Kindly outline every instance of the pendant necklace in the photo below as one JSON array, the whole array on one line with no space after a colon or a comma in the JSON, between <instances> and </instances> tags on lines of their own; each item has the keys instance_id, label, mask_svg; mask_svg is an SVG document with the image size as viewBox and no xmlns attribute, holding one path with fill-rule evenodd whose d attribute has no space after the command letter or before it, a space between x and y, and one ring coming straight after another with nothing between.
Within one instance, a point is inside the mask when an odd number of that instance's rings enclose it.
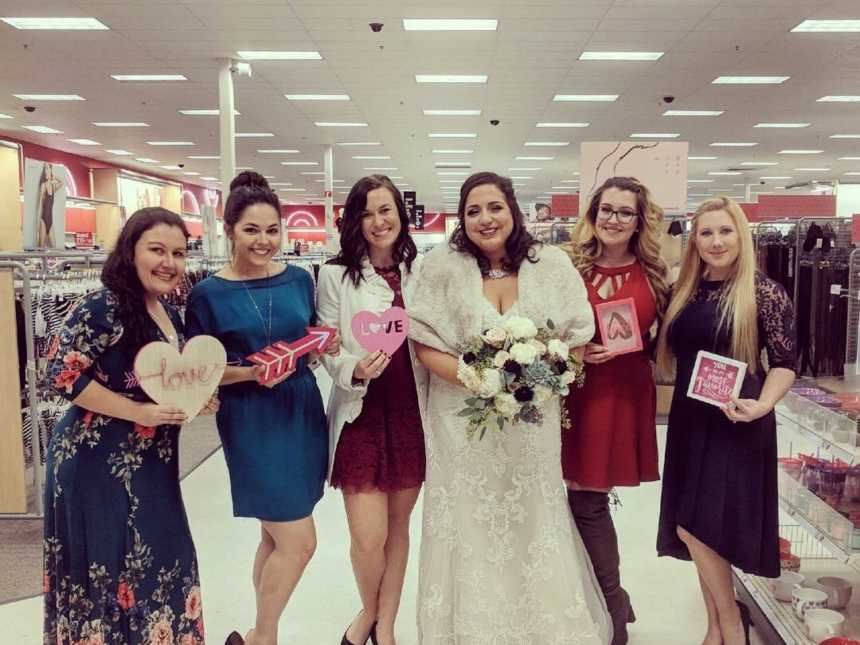
<instances>
[{"instance_id":1,"label":"pendant necklace","mask_svg":"<svg viewBox=\"0 0 860 645\"><path fill-rule=\"evenodd\" d=\"M272 299L270 277L267 269L266 277L267 281L268 303L268 323L266 322L259 307L250 290L245 280L241 281L248 297L257 313L266 336L266 348L271 344L272 312Z\"/></svg>"}]
</instances>

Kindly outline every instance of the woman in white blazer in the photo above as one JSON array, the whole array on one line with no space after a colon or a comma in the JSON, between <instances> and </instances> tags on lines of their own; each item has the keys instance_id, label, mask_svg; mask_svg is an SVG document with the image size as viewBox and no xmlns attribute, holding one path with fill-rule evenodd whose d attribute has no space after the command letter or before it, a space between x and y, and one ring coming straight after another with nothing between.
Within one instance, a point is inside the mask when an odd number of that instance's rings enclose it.
<instances>
[{"instance_id":1,"label":"woman in white blazer","mask_svg":"<svg viewBox=\"0 0 860 645\"><path fill-rule=\"evenodd\" d=\"M393 306L404 308L409 304L422 260L410 235L408 218L401 193L386 176L374 175L360 179L352 188L343 211L339 254L320 269L316 309L321 323L338 328L343 339L339 356L327 356L322 359L334 382L328 406L329 448L329 482L343 492L351 539L350 554L363 608L342 637L342 645L364 645L369 638L377 645L395 645L394 625L399 605L409 549L409 521L425 475L424 439L421 419L429 375L417 359L410 340L389 356L382 351L366 352L352 333L352 317L364 310L380 315Z\"/></svg>"}]
</instances>

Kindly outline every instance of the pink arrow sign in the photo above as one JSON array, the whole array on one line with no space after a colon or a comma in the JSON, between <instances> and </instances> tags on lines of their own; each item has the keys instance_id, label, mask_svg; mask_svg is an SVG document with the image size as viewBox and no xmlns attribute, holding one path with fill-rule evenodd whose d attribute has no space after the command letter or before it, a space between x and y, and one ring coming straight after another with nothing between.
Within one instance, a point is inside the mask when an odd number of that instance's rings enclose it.
<instances>
[{"instance_id":1,"label":"pink arrow sign","mask_svg":"<svg viewBox=\"0 0 860 645\"><path fill-rule=\"evenodd\" d=\"M261 385L267 383L280 377L285 373L294 369L299 358L313 351L323 352L331 345L337 333L336 328L324 327L306 327L308 335L291 343L279 341L247 357L250 362L264 366L265 370L260 380Z\"/></svg>"}]
</instances>

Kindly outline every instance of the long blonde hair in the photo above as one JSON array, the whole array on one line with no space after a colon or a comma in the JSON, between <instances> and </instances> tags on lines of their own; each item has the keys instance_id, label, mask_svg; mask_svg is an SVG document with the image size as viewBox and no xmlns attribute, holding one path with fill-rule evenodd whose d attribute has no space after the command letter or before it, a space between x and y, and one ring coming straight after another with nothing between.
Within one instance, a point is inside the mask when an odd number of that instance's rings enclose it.
<instances>
[{"instance_id":1,"label":"long blonde hair","mask_svg":"<svg viewBox=\"0 0 860 645\"><path fill-rule=\"evenodd\" d=\"M629 248L643 267L655 297L658 319L662 317L668 304L668 269L660 254L660 231L659 226L663 213L662 209L654 203L647 188L633 177L611 177L592 195L587 211L574 228L571 243L562 247L567 251L580 274L586 277L592 273L596 262L605 249L596 232L596 218L604 191L611 188L636 194L638 221L638 228L629 241Z\"/></svg>"},{"instance_id":2,"label":"long blonde hair","mask_svg":"<svg viewBox=\"0 0 860 645\"><path fill-rule=\"evenodd\" d=\"M720 314L719 328L731 332L731 357L747 363L749 371L753 373L760 367L760 352L758 344L757 313L755 290L756 263L752 238L747 218L738 204L728 197L713 197L702 203L693 216L692 229L677 282L661 328L658 343L657 360L658 372L662 378L672 378L675 370L675 358L667 342L668 330L679 314L695 295L707 266L701 258L695 243L701 216L706 213L723 210L730 216L738 233L739 247L733 273L727 280L720 298L719 307Z\"/></svg>"}]
</instances>

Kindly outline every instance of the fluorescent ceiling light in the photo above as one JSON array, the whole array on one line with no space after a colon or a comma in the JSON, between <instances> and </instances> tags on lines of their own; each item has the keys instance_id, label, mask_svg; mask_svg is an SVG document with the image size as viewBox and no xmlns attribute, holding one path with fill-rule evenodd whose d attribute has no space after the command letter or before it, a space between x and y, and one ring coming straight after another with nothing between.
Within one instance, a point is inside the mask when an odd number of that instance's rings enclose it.
<instances>
[{"instance_id":1,"label":"fluorescent ceiling light","mask_svg":"<svg viewBox=\"0 0 860 645\"><path fill-rule=\"evenodd\" d=\"M516 156L514 159L522 161L548 161L553 160L556 158L553 156Z\"/></svg>"},{"instance_id":2,"label":"fluorescent ceiling light","mask_svg":"<svg viewBox=\"0 0 860 645\"><path fill-rule=\"evenodd\" d=\"M559 181L562 183L579 183L579 180L573 179L563 179Z\"/></svg>"},{"instance_id":3,"label":"fluorescent ceiling light","mask_svg":"<svg viewBox=\"0 0 860 645\"><path fill-rule=\"evenodd\" d=\"M21 100L38 101L82 101L87 100L76 94L14 94L13 96Z\"/></svg>"},{"instance_id":4,"label":"fluorescent ceiling light","mask_svg":"<svg viewBox=\"0 0 860 645\"><path fill-rule=\"evenodd\" d=\"M270 138L274 137L274 133L260 132L245 132L243 133L235 133L235 138Z\"/></svg>"},{"instance_id":5,"label":"fluorescent ceiling light","mask_svg":"<svg viewBox=\"0 0 860 645\"><path fill-rule=\"evenodd\" d=\"M714 183L715 181L716 180L708 179L687 179L688 183Z\"/></svg>"},{"instance_id":6,"label":"fluorescent ceiling light","mask_svg":"<svg viewBox=\"0 0 860 645\"><path fill-rule=\"evenodd\" d=\"M831 169L828 167L801 167L793 169L796 171L813 172L821 172L828 171Z\"/></svg>"},{"instance_id":7,"label":"fluorescent ceiling light","mask_svg":"<svg viewBox=\"0 0 860 645\"><path fill-rule=\"evenodd\" d=\"M149 124L142 122L93 122L92 125L99 127L149 127Z\"/></svg>"},{"instance_id":8,"label":"fluorescent ceiling light","mask_svg":"<svg viewBox=\"0 0 860 645\"><path fill-rule=\"evenodd\" d=\"M442 183L461 183L461 180L453 179L440 179L439 182Z\"/></svg>"},{"instance_id":9,"label":"fluorescent ceiling light","mask_svg":"<svg viewBox=\"0 0 860 645\"><path fill-rule=\"evenodd\" d=\"M783 180L790 179L793 177L789 176L761 176L758 178L768 180Z\"/></svg>"},{"instance_id":10,"label":"fluorescent ceiling light","mask_svg":"<svg viewBox=\"0 0 860 645\"><path fill-rule=\"evenodd\" d=\"M805 128L810 126L810 123L759 123L754 126L756 128Z\"/></svg>"},{"instance_id":11,"label":"fluorescent ceiling light","mask_svg":"<svg viewBox=\"0 0 860 645\"><path fill-rule=\"evenodd\" d=\"M12 116L0 113L0 119L10 119L14 118Z\"/></svg>"},{"instance_id":12,"label":"fluorescent ceiling light","mask_svg":"<svg viewBox=\"0 0 860 645\"><path fill-rule=\"evenodd\" d=\"M187 77L181 74L112 74L111 77L117 81L134 82L146 82L169 81L188 81Z\"/></svg>"},{"instance_id":13,"label":"fluorescent ceiling light","mask_svg":"<svg viewBox=\"0 0 860 645\"><path fill-rule=\"evenodd\" d=\"M317 51L270 51L245 50L241 51L237 51L238 56L245 60L265 61L286 60L321 60L323 56Z\"/></svg>"},{"instance_id":14,"label":"fluorescent ceiling light","mask_svg":"<svg viewBox=\"0 0 860 645\"><path fill-rule=\"evenodd\" d=\"M507 169L510 171L538 171L542 170L542 168L536 167L512 167Z\"/></svg>"},{"instance_id":15,"label":"fluorescent ceiling light","mask_svg":"<svg viewBox=\"0 0 860 645\"><path fill-rule=\"evenodd\" d=\"M205 181L218 181L217 178L208 176L204 176L200 178Z\"/></svg>"},{"instance_id":16,"label":"fluorescent ceiling light","mask_svg":"<svg viewBox=\"0 0 860 645\"><path fill-rule=\"evenodd\" d=\"M422 113L426 116L480 116L483 112L479 109L424 109Z\"/></svg>"},{"instance_id":17,"label":"fluorescent ceiling light","mask_svg":"<svg viewBox=\"0 0 860 645\"><path fill-rule=\"evenodd\" d=\"M147 141L146 144L153 146L195 146L194 142L188 141Z\"/></svg>"},{"instance_id":18,"label":"fluorescent ceiling light","mask_svg":"<svg viewBox=\"0 0 860 645\"><path fill-rule=\"evenodd\" d=\"M411 19L403 18L402 23L405 31L496 31L498 27L498 21L494 19Z\"/></svg>"},{"instance_id":19,"label":"fluorescent ceiling light","mask_svg":"<svg viewBox=\"0 0 860 645\"><path fill-rule=\"evenodd\" d=\"M304 171L299 174L307 176L312 176L325 175L325 171Z\"/></svg>"},{"instance_id":20,"label":"fluorescent ceiling light","mask_svg":"<svg viewBox=\"0 0 860 645\"><path fill-rule=\"evenodd\" d=\"M860 95L829 95L817 99L817 102L860 102Z\"/></svg>"},{"instance_id":21,"label":"fluorescent ceiling light","mask_svg":"<svg viewBox=\"0 0 860 645\"><path fill-rule=\"evenodd\" d=\"M363 122L315 122L316 127L368 127L368 124Z\"/></svg>"},{"instance_id":22,"label":"fluorescent ceiling light","mask_svg":"<svg viewBox=\"0 0 860 645\"><path fill-rule=\"evenodd\" d=\"M681 135L678 133L632 133L629 138L642 138L647 139L660 138L664 139L671 138L677 138Z\"/></svg>"},{"instance_id":23,"label":"fluorescent ceiling light","mask_svg":"<svg viewBox=\"0 0 860 645\"><path fill-rule=\"evenodd\" d=\"M97 146L101 145L100 143L90 139L82 138L77 139L69 139L69 141L83 146Z\"/></svg>"},{"instance_id":24,"label":"fluorescent ceiling light","mask_svg":"<svg viewBox=\"0 0 860 645\"><path fill-rule=\"evenodd\" d=\"M406 178L403 176L391 176L390 174L389 179L396 180L402 180Z\"/></svg>"},{"instance_id":25,"label":"fluorescent ceiling light","mask_svg":"<svg viewBox=\"0 0 860 645\"><path fill-rule=\"evenodd\" d=\"M475 150L467 149L433 149L432 152L434 154L472 154Z\"/></svg>"},{"instance_id":26,"label":"fluorescent ceiling light","mask_svg":"<svg viewBox=\"0 0 860 645\"><path fill-rule=\"evenodd\" d=\"M181 168L177 165L162 165L161 168L167 170L178 170Z\"/></svg>"},{"instance_id":27,"label":"fluorescent ceiling light","mask_svg":"<svg viewBox=\"0 0 860 645\"><path fill-rule=\"evenodd\" d=\"M145 158L137 158L134 160L142 163L155 164L159 163L159 161L154 159L143 157Z\"/></svg>"},{"instance_id":28,"label":"fluorescent ceiling light","mask_svg":"<svg viewBox=\"0 0 860 645\"><path fill-rule=\"evenodd\" d=\"M846 175L849 176L860 176L860 172L856 171L852 171L850 172L843 173Z\"/></svg>"},{"instance_id":29,"label":"fluorescent ceiling light","mask_svg":"<svg viewBox=\"0 0 860 645\"><path fill-rule=\"evenodd\" d=\"M688 160L715 160L719 158L716 156L688 156Z\"/></svg>"},{"instance_id":30,"label":"fluorescent ceiling light","mask_svg":"<svg viewBox=\"0 0 860 645\"><path fill-rule=\"evenodd\" d=\"M531 180L535 177L531 176L510 176L509 178L513 180Z\"/></svg>"},{"instance_id":31,"label":"fluorescent ceiling light","mask_svg":"<svg viewBox=\"0 0 860 645\"><path fill-rule=\"evenodd\" d=\"M664 52L614 51L585 51L580 55L579 60L586 61L654 61L658 60L663 56Z\"/></svg>"},{"instance_id":32,"label":"fluorescent ceiling light","mask_svg":"<svg viewBox=\"0 0 860 645\"><path fill-rule=\"evenodd\" d=\"M759 144L756 142L714 142L709 145L712 147L753 147Z\"/></svg>"},{"instance_id":33,"label":"fluorescent ceiling light","mask_svg":"<svg viewBox=\"0 0 860 645\"><path fill-rule=\"evenodd\" d=\"M617 100L620 95L614 94L558 94L554 96L553 101L558 102L613 102Z\"/></svg>"},{"instance_id":34,"label":"fluorescent ceiling light","mask_svg":"<svg viewBox=\"0 0 860 645\"><path fill-rule=\"evenodd\" d=\"M291 101L351 101L350 96L345 94L286 94L284 97Z\"/></svg>"},{"instance_id":35,"label":"fluorescent ceiling light","mask_svg":"<svg viewBox=\"0 0 860 645\"><path fill-rule=\"evenodd\" d=\"M838 20L804 20L792 29L791 32L824 32L837 33L860 32L860 20L854 19Z\"/></svg>"},{"instance_id":36,"label":"fluorescent ceiling light","mask_svg":"<svg viewBox=\"0 0 860 645\"><path fill-rule=\"evenodd\" d=\"M296 149L259 149L255 152L262 154L297 154L301 152Z\"/></svg>"},{"instance_id":37,"label":"fluorescent ceiling light","mask_svg":"<svg viewBox=\"0 0 860 645\"><path fill-rule=\"evenodd\" d=\"M5 17L0 20L19 30L107 30L110 28L97 19L92 17Z\"/></svg>"},{"instance_id":38,"label":"fluorescent ceiling light","mask_svg":"<svg viewBox=\"0 0 860 645\"><path fill-rule=\"evenodd\" d=\"M773 166L778 165L778 162L753 162L747 161L740 164L742 166Z\"/></svg>"},{"instance_id":39,"label":"fluorescent ceiling light","mask_svg":"<svg viewBox=\"0 0 860 645\"><path fill-rule=\"evenodd\" d=\"M557 147L568 146L571 142L566 142L536 141L534 142L525 142L523 146L542 147L550 146Z\"/></svg>"},{"instance_id":40,"label":"fluorescent ceiling light","mask_svg":"<svg viewBox=\"0 0 860 645\"><path fill-rule=\"evenodd\" d=\"M860 139L860 134L833 134L828 138L835 139Z\"/></svg>"},{"instance_id":41,"label":"fluorescent ceiling light","mask_svg":"<svg viewBox=\"0 0 860 645\"><path fill-rule=\"evenodd\" d=\"M842 157L838 158L838 160L842 160L855 161L860 160L860 157L854 156L848 156L846 157Z\"/></svg>"},{"instance_id":42,"label":"fluorescent ceiling light","mask_svg":"<svg viewBox=\"0 0 860 645\"><path fill-rule=\"evenodd\" d=\"M428 136L430 138L477 138L478 135L475 133L429 133Z\"/></svg>"},{"instance_id":43,"label":"fluorescent ceiling light","mask_svg":"<svg viewBox=\"0 0 860 645\"><path fill-rule=\"evenodd\" d=\"M200 174L201 173L190 171L184 171L182 174L186 176L199 176Z\"/></svg>"},{"instance_id":44,"label":"fluorescent ceiling light","mask_svg":"<svg viewBox=\"0 0 860 645\"><path fill-rule=\"evenodd\" d=\"M791 76L720 76L713 80L711 84L780 84L788 80Z\"/></svg>"},{"instance_id":45,"label":"fluorescent ceiling light","mask_svg":"<svg viewBox=\"0 0 860 645\"><path fill-rule=\"evenodd\" d=\"M708 173L708 175L713 176L736 176L744 174L739 171L713 171Z\"/></svg>"},{"instance_id":46,"label":"fluorescent ceiling light","mask_svg":"<svg viewBox=\"0 0 860 645\"><path fill-rule=\"evenodd\" d=\"M344 180L338 179L333 179L332 182L335 183L343 183ZM316 179L315 182L322 183L323 183L327 180L323 179Z\"/></svg>"},{"instance_id":47,"label":"fluorescent ceiling light","mask_svg":"<svg viewBox=\"0 0 860 645\"><path fill-rule=\"evenodd\" d=\"M281 188L278 190L285 192L306 192L306 188Z\"/></svg>"},{"instance_id":48,"label":"fluorescent ceiling light","mask_svg":"<svg viewBox=\"0 0 860 645\"><path fill-rule=\"evenodd\" d=\"M724 110L666 110L662 116L717 116L724 114Z\"/></svg>"},{"instance_id":49,"label":"fluorescent ceiling light","mask_svg":"<svg viewBox=\"0 0 860 645\"><path fill-rule=\"evenodd\" d=\"M220 109L185 109L183 110L179 110L179 113L190 116L220 116ZM234 116L241 116L240 111L234 110Z\"/></svg>"},{"instance_id":50,"label":"fluorescent ceiling light","mask_svg":"<svg viewBox=\"0 0 860 645\"><path fill-rule=\"evenodd\" d=\"M294 185L290 182L270 182L270 186L291 186Z\"/></svg>"},{"instance_id":51,"label":"fluorescent ceiling light","mask_svg":"<svg viewBox=\"0 0 860 645\"><path fill-rule=\"evenodd\" d=\"M542 128L584 128L589 127L590 123L584 122L541 122L537 123L535 127Z\"/></svg>"},{"instance_id":52,"label":"fluorescent ceiling light","mask_svg":"<svg viewBox=\"0 0 860 645\"><path fill-rule=\"evenodd\" d=\"M318 162L308 161L283 161L280 165L289 166L314 166L319 165Z\"/></svg>"},{"instance_id":53,"label":"fluorescent ceiling light","mask_svg":"<svg viewBox=\"0 0 860 645\"><path fill-rule=\"evenodd\" d=\"M197 160L216 160L220 159L220 155L192 155L187 157L188 159Z\"/></svg>"},{"instance_id":54,"label":"fluorescent ceiling light","mask_svg":"<svg viewBox=\"0 0 860 645\"><path fill-rule=\"evenodd\" d=\"M64 132L42 125L26 125L21 127L23 128L37 133L44 134L61 134Z\"/></svg>"},{"instance_id":55,"label":"fluorescent ceiling light","mask_svg":"<svg viewBox=\"0 0 860 645\"><path fill-rule=\"evenodd\" d=\"M366 171L395 171L399 168L393 167L367 167L363 169Z\"/></svg>"},{"instance_id":56,"label":"fluorescent ceiling light","mask_svg":"<svg viewBox=\"0 0 860 645\"><path fill-rule=\"evenodd\" d=\"M353 159L360 160L390 160L392 156L386 155L357 155L352 157Z\"/></svg>"},{"instance_id":57,"label":"fluorescent ceiling light","mask_svg":"<svg viewBox=\"0 0 860 645\"><path fill-rule=\"evenodd\" d=\"M119 156L132 156L133 154L134 153L121 149L108 149L107 152L114 155Z\"/></svg>"},{"instance_id":58,"label":"fluorescent ceiling light","mask_svg":"<svg viewBox=\"0 0 860 645\"><path fill-rule=\"evenodd\" d=\"M342 146L377 146L381 145L381 142L340 142L335 145Z\"/></svg>"},{"instance_id":59,"label":"fluorescent ceiling light","mask_svg":"<svg viewBox=\"0 0 860 645\"><path fill-rule=\"evenodd\" d=\"M472 164L469 162L459 162L443 161L439 161L435 163L435 167L439 167L452 168L456 167L469 168Z\"/></svg>"},{"instance_id":60,"label":"fluorescent ceiling light","mask_svg":"<svg viewBox=\"0 0 860 645\"><path fill-rule=\"evenodd\" d=\"M790 154L794 155L815 154L820 154L824 151L820 150L798 149L786 149L778 152L778 154Z\"/></svg>"},{"instance_id":61,"label":"fluorescent ceiling light","mask_svg":"<svg viewBox=\"0 0 860 645\"><path fill-rule=\"evenodd\" d=\"M488 79L488 75L448 75L426 74L416 74L415 79L417 83L486 83Z\"/></svg>"}]
</instances>

